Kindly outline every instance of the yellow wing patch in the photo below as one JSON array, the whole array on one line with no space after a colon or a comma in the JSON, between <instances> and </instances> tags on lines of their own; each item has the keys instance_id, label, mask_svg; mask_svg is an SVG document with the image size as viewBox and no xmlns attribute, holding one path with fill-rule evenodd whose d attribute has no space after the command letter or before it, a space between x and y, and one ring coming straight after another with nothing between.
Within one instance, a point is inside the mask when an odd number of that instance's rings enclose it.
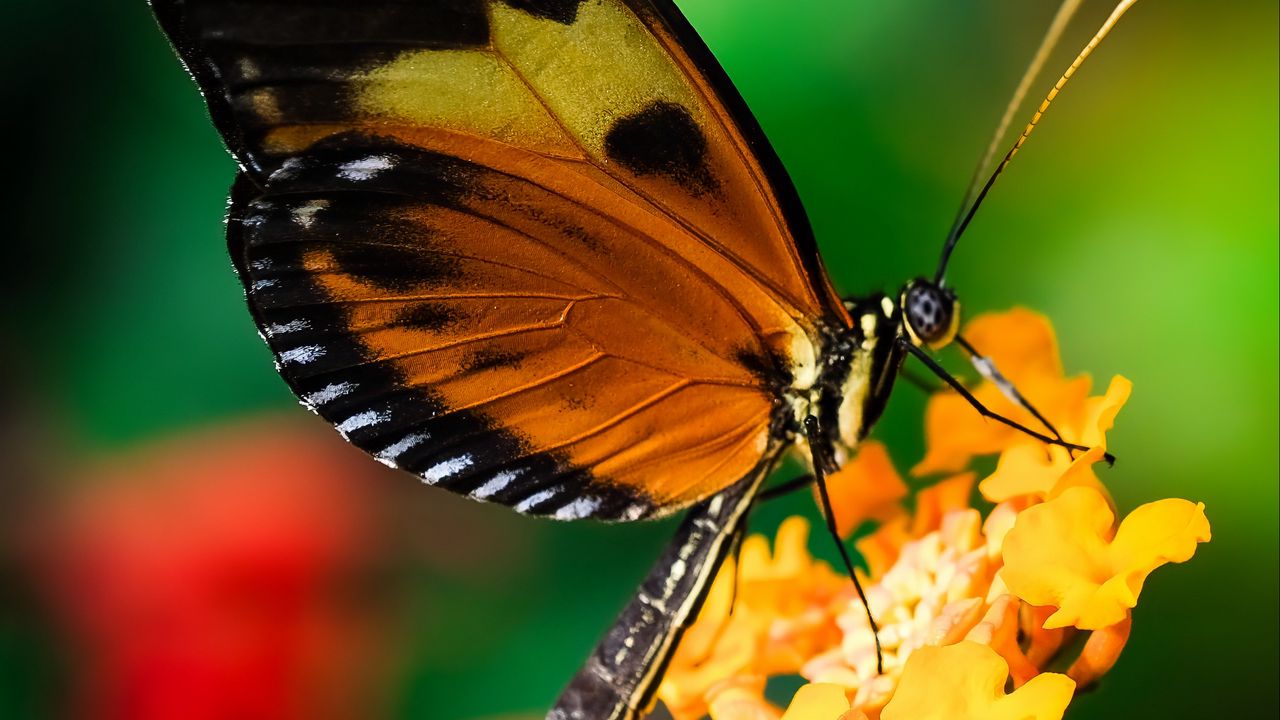
<instances>
[{"instance_id":1,"label":"yellow wing patch","mask_svg":"<svg viewBox=\"0 0 1280 720\"><path fill-rule=\"evenodd\" d=\"M472 133L509 144L567 157L581 157L581 153L539 100L504 61L493 53L483 50L432 49L403 52L393 60L358 77L356 108L360 115L397 124L406 123Z\"/></svg>"},{"instance_id":2,"label":"yellow wing patch","mask_svg":"<svg viewBox=\"0 0 1280 720\"><path fill-rule=\"evenodd\" d=\"M491 37L494 48L528 83L579 142L597 159L605 158L604 139L615 119L633 115L655 102L671 102L696 112L698 104L683 75L632 12L616 0L600 0L581 5L574 23L566 25L509 8L500 3L490 5Z\"/></svg>"},{"instance_id":3,"label":"yellow wing patch","mask_svg":"<svg viewBox=\"0 0 1280 720\"><path fill-rule=\"evenodd\" d=\"M493 2L486 6L490 27L490 47L472 50L432 49L404 51L387 63L355 77L358 114L369 119L411 123L469 133L548 154L582 158L581 147L596 160L606 160L605 138L617 119L638 114L655 103L669 103L686 109L697 122L706 116L691 86L638 18L618 0L599 0L582 4L574 22L568 25Z\"/></svg>"}]
</instances>

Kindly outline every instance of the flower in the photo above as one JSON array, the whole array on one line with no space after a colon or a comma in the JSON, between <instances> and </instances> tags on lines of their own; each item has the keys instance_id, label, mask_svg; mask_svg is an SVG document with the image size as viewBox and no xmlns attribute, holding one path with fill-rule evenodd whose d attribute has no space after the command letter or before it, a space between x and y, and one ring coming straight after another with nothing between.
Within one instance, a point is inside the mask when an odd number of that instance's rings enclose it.
<instances>
[{"instance_id":1,"label":"flower","mask_svg":"<svg viewBox=\"0 0 1280 720\"><path fill-rule=\"evenodd\" d=\"M904 671L895 697L882 714L883 720L1048 720L1062 717L1075 689L1075 682L1063 674L1047 672L1036 676L1008 695L1003 691L1010 672L1007 663L989 647L971 641L964 641L948 646L923 648L912 656Z\"/></svg>"},{"instance_id":2,"label":"flower","mask_svg":"<svg viewBox=\"0 0 1280 720\"><path fill-rule=\"evenodd\" d=\"M266 420L186 435L106 462L40 509L39 524L32 523L31 562L54 621L76 649L70 715L85 718L167 719L372 717L382 680L378 677L387 633L377 608L358 605L343 588L379 569L379 530L364 459L346 447L293 422Z\"/></svg>"},{"instance_id":3,"label":"flower","mask_svg":"<svg viewBox=\"0 0 1280 720\"><path fill-rule=\"evenodd\" d=\"M1002 576L1013 592L1032 604L1059 608L1045 623L1046 629L1070 626L1088 630L1104 628L1124 620L1136 604L1145 579L1156 568L1169 562L1185 562L1192 557L1198 543L1210 540L1210 531L1203 504L1177 499L1162 500L1139 507L1115 528L1114 516L1103 495L1090 487L1071 487L1052 500L1025 510L1005 541Z\"/></svg>"},{"instance_id":4,"label":"flower","mask_svg":"<svg viewBox=\"0 0 1280 720\"><path fill-rule=\"evenodd\" d=\"M998 502L1018 496L1031 495L1044 499L1055 496L1069 487L1079 485L1092 487L1105 494L1105 488L1092 469L1092 465L1102 459L1106 449L1105 433L1112 426L1116 415L1131 395L1132 385L1125 377L1115 377L1103 397L1086 399L1075 417L1069 417L1059 430L1074 441L1089 446L1090 450L1075 458L1064 448L1019 438L1002 452L995 472L981 483L979 490L988 501Z\"/></svg>"},{"instance_id":5,"label":"flower","mask_svg":"<svg viewBox=\"0 0 1280 720\"><path fill-rule=\"evenodd\" d=\"M722 568L703 610L679 647L658 694L677 720L709 716L714 720L1061 719L1076 690L1095 683L1114 666L1133 628L1133 612L1147 575L1165 563L1187 561L1211 535L1203 504L1168 498L1139 507L1117 524L1114 503L1094 468L1106 453L1106 434L1132 392L1128 379L1115 377L1103 395L1090 397L1088 376L1064 376L1051 326L1039 314L1016 310L976 318L964 332L1068 439L1089 448L1081 453L1046 446L998 423L985 421L956 394L944 391L931 399L925 420L926 454L912 474L951 473L911 496L883 445L868 441L852 461L827 480L839 531L845 537L869 520L878 526L856 543L871 572L862 578L867 604L878 625L884 672L878 672L875 637L851 582L807 554L808 522L791 517L780 526L772 554L762 536L745 541L739 563ZM767 677L798 673L807 680L784 710L764 697ZM981 382L972 391L992 409L1030 425L1039 421L1007 400L991 382ZM976 474L964 470L973 458L998 453L995 470L976 484L982 497L995 505L985 512L970 505ZM739 577L737 601L731 614L733 573Z\"/></svg>"},{"instance_id":6,"label":"flower","mask_svg":"<svg viewBox=\"0 0 1280 720\"><path fill-rule=\"evenodd\" d=\"M713 717L753 718L742 710L744 697L762 698L765 676L795 673L809 656L838 641L840 633L832 611L845 604L848 581L821 562L813 560L807 549L809 526L805 519L793 516L780 525L772 553L767 540L759 535L746 538L740 551L735 590L734 568L726 566L715 580L697 622L688 629L671 662L659 694L676 720L697 720L712 710ZM727 707L739 708L726 715Z\"/></svg>"},{"instance_id":7,"label":"flower","mask_svg":"<svg viewBox=\"0 0 1280 720\"><path fill-rule=\"evenodd\" d=\"M884 445L876 441L866 441L853 460L827 478L827 489L833 508L837 508L836 518L839 535L847 538L866 520L885 522L902 512L900 503L908 494L908 489L894 466Z\"/></svg>"},{"instance_id":8,"label":"flower","mask_svg":"<svg viewBox=\"0 0 1280 720\"><path fill-rule=\"evenodd\" d=\"M1082 413L1091 382L1087 376L1064 377L1056 338L1046 317L1024 309L1015 309L1004 313L985 314L974 319L964 330L965 339L987 357L994 359L1002 374L1016 386L1025 397L1032 398L1043 415L1056 421ZM1026 439L1017 430L979 416L963 397L951 392L934 394L926 410L925 427L927 450L925 456L912 470L913 475L920 476L963 470L975 456L997 453ZM1038 420L1025 410L1011 402L993 383L983 381L972 394L992 411L1031 427L1038 427Z\"/></svg>"}]
</instances>

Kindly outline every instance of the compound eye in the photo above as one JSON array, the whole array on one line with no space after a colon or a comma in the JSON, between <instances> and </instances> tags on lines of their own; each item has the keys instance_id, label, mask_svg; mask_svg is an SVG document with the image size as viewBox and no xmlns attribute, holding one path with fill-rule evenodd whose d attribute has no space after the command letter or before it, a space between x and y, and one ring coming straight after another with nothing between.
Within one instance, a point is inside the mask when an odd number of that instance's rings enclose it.
<instances>
[{"instance_id":1,"label":"compound eye","mask_svg":"<svg viewBox=\"0 0 1280 720\"><path fill-rule=\"evenodd\" d=\"M907 320L917 338L924 343L932 345L944 344L950 341L950 335L954 334L955 305L953 297L932 284L917 284L910 287L905 297L904 310Z\"/></svg>"}]
</instances>

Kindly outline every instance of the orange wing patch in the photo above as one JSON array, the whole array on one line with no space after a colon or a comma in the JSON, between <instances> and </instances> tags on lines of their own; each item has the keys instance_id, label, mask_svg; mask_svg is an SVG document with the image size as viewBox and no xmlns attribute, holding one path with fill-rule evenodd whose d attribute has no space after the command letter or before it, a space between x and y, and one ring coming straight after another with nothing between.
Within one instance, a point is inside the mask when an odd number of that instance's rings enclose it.
<instances>
[{"instance_id":1,"label":"orange wing patch","mask_svg":"<svg viewBox=\"0 0 1280 720\"><path fill-rule=\"evenodd\" d=\"M269 335L286 375L304 399L347 382L348 390L314 406L328 419L373 454L451 489L546 514L578 512L580 498L626 496L619 515L665 513L709 496L751 471L765 456L778 393L769 378L786 376L787 343L798 332L786 311L763 292L736 298L728 286L741 275L731 260L707 251L702 266L672 249L695 241L664 217L640 210L602 215L592 203L605 188L568 177L553 191L558 164L539 157L520 158L522 171L546 174L542 183L498 171L496 157L486 166L362 136L348 135L327 142L277 176L239 219L252 304L267 327L297 329ZM494 490L493 478L524 479ZM354 350L330 353L349 338ZM334 311L320 321L317 307Z\"/></svg>"},{"instance_id":2,"label":"orange wing patch","mask_svg":"<svg viewBox=\"0 0 1280 720\"><path fill-rule=\"evenodd\" d=\"M158 16L204 90L219 129L246 171L233 198L229 240L255 315L294 391L354 442L383 460L453 490L539 514L625 518L664 513L706 497L752 472L789 433L790 396L812 383L823 325L850 321L826 277L793 187L718 65L667 0L432 0L324 6L278 0L156 0Z\"/></svg>"}]
</instances>

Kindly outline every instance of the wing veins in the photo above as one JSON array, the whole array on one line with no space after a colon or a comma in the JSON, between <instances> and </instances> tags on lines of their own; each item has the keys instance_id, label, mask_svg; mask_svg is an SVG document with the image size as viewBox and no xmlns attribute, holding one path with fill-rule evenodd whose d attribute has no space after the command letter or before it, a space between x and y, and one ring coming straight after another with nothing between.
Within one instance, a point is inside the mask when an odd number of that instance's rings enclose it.
<instances>
[{"instance_id":1,"label":"wing veins","mask_svg":"<svg viewBox=\"0 0 1280 720\"><path fill-rule=\"evenodd\" d=\"M708 102L708 107L725 136L730 139L730 143L742 164L747 169L759 195L767 200L766 204L777 228L783 237L793 239L788 225L775 198L767 185L763 180L763 168L758 172L742 145L733 140L734 136L730 129L735 125L724 107L718 103ZM803 260L798 253L798 248L795 242L786 242L785 246L795 268L799 270L801 276L809 280ZM693 87L701 89L705 84L699 82L687 72L684 64L675 61L674 65ZM810 282L805 282L805 288L817 305L822 305L821 301ZM668 55L674 58L676 54L654 34L654 40L665 49ZM712 87L710 93L699 93L703 96L719 100ZM673 32L668 25L668 32Z\"/></svg>"},{"instance_id":2,"label":"wing veins","mask_svg":"<svg viewBox=\"0 0 1280 720\"><path fill-rule=\"evenodd\" d=\"M598 294L574 296L540 293L441 293L437 294L335 299L315 302L271 306L273 310L287 308L300 308L333 305L420 302L439 300L472 299L544 299L574 301L582 301L600 299L615 299L615 296Z\"/></svg>"},{"instance_id":3,"label":"wing veins","mask_svg":"<svg viewBox=\"0 0 1280 720\"><path fill-rule=\"evenodd\" d=\"M531 269L506 263L490 258L480 257L459 252L452 252L424 245L409 245L372 241L353 242L333 239L305 239L300 238L291 240L283 239L279 242L288 242L333 245L363 245L401 250L405 249L476 262L503 268L572 288L573 284L565 280L537 272ZM575 288L589 294L584 299L616 297L612 295L590 292L585 288ZM304 271L306 275L314 277L329 274L343 275L338 271Z\"/></svg>"},{"instance_id":4,"label":"wing veins","mask_svg":"<svg viewBox=\"0 0 1280 720\"><path fill-rule=\"evenodd\" d=\"M566 324L565 330L574 334L587 343L595 350L614 358L626 361L658 373L680 377L696 384L742 388L759 391L763 389L762 384L703 377L696 378L677 373L668 368L663 368L633 357L622 357L601 347L589 336L574 327L570 324Z\"/></svg>"},{"instance_id":5,"label":"wing veins","mask_svg":"<svg viewBox=\"0 0 1280 720\"><path fill-rule=\"evenodd\" d=\"M509 398L554 382L584 369L609 356L604 353L596 352L594 355L573 365L564 368L556 372L538 379L473 402L469 404L449 407L447 411L432 419L437 419L458 412L477 409L498 401ZM415 388L430 388L430 384L410 385ZM461 375L454 375L455 379Z\"/></svg>"},{"instance_id":6,"label":"wing veins","mask_svg":"<svg viewBox=\"0 0 1280 720\"><path fill-rule=\"evenodd\" d=\"M623 222L618 218L603 214L531 179L512 175L501 170L491 169L493 171L530 184L575 206L592 213L604 222L615 226L671 259L677 264L682 265L694 276L702 280L728 304L745 324L753 330L753 339L763 347L763 329L746 310L729 289L717 281L692 262L646 233ZM643 304L635 304L647 313L670 327L674 327L665 319L655 314ZM483 217L503 226L499 221L474 213L478 217ZM511 228L514 232L521 233L518 229Z\"/></svg>"},{"instance_id":7,"label":"wing veins","mask_svg":"<svg viewBox=\"0 0 1280 720\"><path fill-rule=\"evenodd\" d=\"M659 403L691 385L690 380L682 380L641 401L621 412L611 416L605 421L568 439L556 444L540 449L546 451L555 451L572 445L600 434L635 416L646 409Z\"/></svg>"},{"instance_id":8,"label":"wing veins","mask_svg":"<svg viewBox=\"0 0 1280 720\"><path fill-rule=\"evenodd\" d=\"M491 44L490 49L514 74L565 133L567 138L583 151L584 156L591 165L645 201L647 211L661 216L685 230L688 234L728 260L736 267L768 292L777 302L785 304L793 317L797 314L796 304L788 295L766 278L760 275L740 257L695 228L669 208L638 188L607 166L591 161L591 153L564 125L561 120L522 74L499 49Z\"/></svg>"},{"instance_id":9,"label":"wing veins","mask_svg":"<svg viewBox=\"0 0 1280 720\"><path fill-rule=\"evenodd\" d=\"M764 412L736 426L722 437L711 442L689 447L680 451L666 454L646 460L627 464L630 469L639 470L674 458L678 459L703 453L709 448L714 449L733 443L738 434L747 431L753 427L760 427L760 417L768 419L769 413ZM749 432L746 437L750 438Z\"/></svg>"}]
</instances>

